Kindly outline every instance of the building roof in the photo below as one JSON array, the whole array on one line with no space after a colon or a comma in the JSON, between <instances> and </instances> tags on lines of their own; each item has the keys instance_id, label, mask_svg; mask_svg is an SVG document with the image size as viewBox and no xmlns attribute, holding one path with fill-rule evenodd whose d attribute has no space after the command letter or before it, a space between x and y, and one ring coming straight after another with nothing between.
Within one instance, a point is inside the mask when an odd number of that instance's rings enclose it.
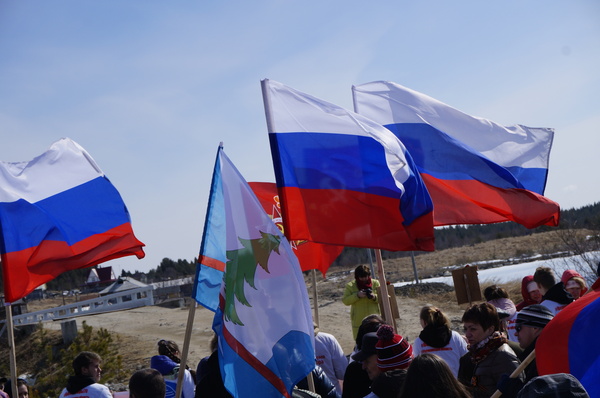
<instances>
[{"instance_id":1,"label":"building roof","mask_svg":"<svg viewBox=\"0 0 600 398\"><path fill-rule=\"evenodd\" d=\"M124 291L148 286L148 285L130 277L123 277L125 278L120 278L106 288L99 292L100 296Z\"/></svg>"}]
</instances>

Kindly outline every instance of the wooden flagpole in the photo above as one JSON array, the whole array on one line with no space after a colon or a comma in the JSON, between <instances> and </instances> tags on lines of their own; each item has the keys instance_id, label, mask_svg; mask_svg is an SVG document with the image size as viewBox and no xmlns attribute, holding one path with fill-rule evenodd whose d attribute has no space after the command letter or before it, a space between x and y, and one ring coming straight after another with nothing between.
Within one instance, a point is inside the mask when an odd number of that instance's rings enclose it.
<instances>
[{"instance_id":1,"label":"wooden flagpole","mask_svg":"<svg viewBox=\"0 0 600 398\"><path fill-rule=\"evenodd\" d=\"M385 297L378 298L382 300L382 305L384 312L384 318L394 329L397 332L395 323L392 313L387 290L387 283L384 270L382 258L381 251L380 249L375 249L376 260L378 268L378 277L380 284L381 291L381 295Z\"/></svg>"},{"instance_id":2,"label":"wooden flagpole","mask_svg":"<svg viewBox=\"0 0 600 398\"><path fill-rule=\"evenodd\" d=\"M18 397L17 388L17 371L16 354L16 350L14 338L13 322L12 313L12 306L10 303L4 307L6 307L6 318L7 334L9 349L9 359L11 379L11 389L12 391L11 396Z\"/></svg>"},{"instance_id":3,"label":"wooden flagpole","mask_svg":"<svg viewBox=\"0 0 600 398\"><path fill-rule=\"evenodd\" d=\"M319 319L318 304L318 294L317 289L316 274L316 270L312 268L311 272L313 289L313 294L314 316L314 321L318 328L320 325Z\"/></svg>"},{"instance_id":4,"label":"wooden flagpole","mask_svg":"<svg viewBox=\"0 0 600 398\"><path fill-rule=\"evenodd\" d=\"M195 299L192 299L193 303L190 307L186 329L184 337L184 341L182 349L180 365L177 381L176 388L176 393L175 398L180 398L182 395L183 381L185 373L186 366L192 331L196 308L198 304Z\"/></svg>"},{"instance_id":5,"label":"wooden flagpole","mask_svg":"<svg viewBox=\"0 0 600 398\"><path fill-rule=\"evenodd\" d=\"M535 348L523 361L512 373L509 377L512 378L517 378L521 372L523 372L526 367L535 359L536 355ZM493 398L499 398L502 394L501 390L496 390L494 394L490 397Z\"/></svg>"}]
</instances>

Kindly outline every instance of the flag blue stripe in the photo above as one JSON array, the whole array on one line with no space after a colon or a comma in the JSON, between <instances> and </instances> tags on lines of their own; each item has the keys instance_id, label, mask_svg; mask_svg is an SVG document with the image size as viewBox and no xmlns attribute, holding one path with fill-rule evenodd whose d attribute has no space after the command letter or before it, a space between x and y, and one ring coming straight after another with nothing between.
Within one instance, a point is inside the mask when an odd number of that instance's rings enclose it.
<instances>
[{"instance_id":1,"label":"flag blue stripe","mask_svg":"<svg viewBox=\"0 0 600 398\"><path fill-rule=\"evenodd\" d=\"M577 316L572 325L569 335L568 344L570 373L577 377L587 390L590 396L600 396L600 367L600 339L598 339L597 334L600 329L600 299L596 299L584 307Z\"/></svg>"},{"instance_id":2,"label":"flag blue stripe","mask_svg":"<svg viewBox=\"0 0 600 398\"><path fill-rule=\"evenodd\" d=\"M382 145L369 137L341 134L299 133L269 133L272 148L280 153L282 168L281 172L285 186L291 186L306 189L344 189L351 190L395 198L399 198L400 192L395 184L391 173L381 173L381 170L389 170L385 161L385 154Z\"/></svg>"},{"instance_id":3,"label":"flag blue stripe","mask_svg":"<svg viewBox=\"0 0 600 398\"><path fill-rule=\"evenodd\" d=\"M8 203L0 203L0 222L3 232L2 253L14 252L37 246L45 240L63 241L71 245L97 234L102 233L130 221L129 215L120 195L107 178L103 177L98 177L85 183L34 203L30 203L22 199ZM19 231L27 231L26 235Z\"/></svg>"},{"instance_id":4,"label":"flag blue stripe","mask_svg":"<svg viewBox=\"0 0 600 398\"><path fill-rule=\"evenodd\" d=\"M411 123L394 123L385 126L401 140L409 150L420 172L425 173L442 180L475 180L498 188L511 189L517 188L543 194L548 169L517 167L504 167L490 160L474 149L427 124Z\"/></svg>"},{"instance_id":5,"label":"flag blue stripe","mask_svg":"<svg viewBox=\"0 0 600 398\"><path fill-rule=\"evenodd\" d=\"M389 169L385 161L385 152L380 143L369 137L341 134L299 133L270 133L272 150L279 153L281 167L275 172L279 175L278 183L283 182L284 186L304 189L341 190L349 190L387 197L401 199L400 210L405 220L404 224L409 225L420 216L432 210L433 206L431 199L422 180L414 175L412 170L417 169L409 153L405 153L410 172L408 179L403 184L407 195L402 196L402 192L395 184L391 172L385 173L380 172Z\"/></svg>"}]
</instances>

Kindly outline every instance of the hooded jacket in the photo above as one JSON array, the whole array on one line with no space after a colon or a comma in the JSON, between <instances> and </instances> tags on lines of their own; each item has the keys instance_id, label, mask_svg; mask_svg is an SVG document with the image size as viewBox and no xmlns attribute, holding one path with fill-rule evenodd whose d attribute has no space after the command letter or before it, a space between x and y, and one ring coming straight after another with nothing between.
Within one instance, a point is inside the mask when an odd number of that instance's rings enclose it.
<instances>
[{"instance_id":1,"label":"hooded jacket","mask_svg":"<svg viewBox=\"0 0 600 398\"><path fill-rule=\"evenodd\" d=\"M570 293L565 290L562 282L560 282L550 288L543 297L540 304L546 307L552 311L554 315L561 311L567 305L573 302L573 298Z\"/></svg>"},{"instance_id":2,"label":"hooded jacket","mask_svg":"<svg viewBox=\"0 0 600 398\"><path fill-rule=\"evenodd\" d=\"M113 398L109 388L101 384L95 382L94 379L88 376L70 376L67 382L67 386L61 393L60 398L66 397L73 398L85 397L92 398Z\"/></svg>"},{"instance_id":3,"label":"hooded jacket","mask_svg":"<svg viewBox=\"0 0 600 398\"><path fill-rule=\"evenodd\" d=\"M531 297L529 293L528 288L529 283L533 282L533 275L529 275L522 278L521 293L524 300L516 305L516 311L520 311L527 306L535 304L539 304L538 302L534 301Z\"/></svg>"},{"instance_id":4,"label":"hooded jacket","mask_svg":"<svg viewBox=\"0 0 600 398\"><path fill-rule=\"evenodd\" d=\"M446 325L440 326L426 325L419 335L415 340L413 344L413 355L416 356L425 353L431 353L436 355L443 359L448 365L455 377L458 373L460 358L467 353L467 345L464 339L457 332L450 330Z\"/></svg>"},{"instance_id":5,"label":"hooded jacket","mask_svg":"<svg viewBox=\"0 0 600 398\"><path fill-rule=\"evenodd\" d=\"M152 357L150 367L159 371L163 375L166 386L166 391L165 398L170 398L175 396L176 391L178 374L180 369L179 364L175 362L167 356L163 355L157 355ZM190 372L186 368L183 381L182 396L184 398L193 398L194 396L195 384Z\"/></svg>"},{"instance_id":6,"label":"hooded jacket","mask_svg":"<svg viewBox=\"0 0 600 398\"><path fill-rule=\"evenodd\" d=\"M570 269L567 270L566 269L562 275L561 280L561 281L566 288L567 283L570 279L574 277L578 277L582 279L584 279L581 274L574 270ZM587 288L583 287L581 290L581 295L583 295L587 292Z\"/></svg>"}]
</instances>

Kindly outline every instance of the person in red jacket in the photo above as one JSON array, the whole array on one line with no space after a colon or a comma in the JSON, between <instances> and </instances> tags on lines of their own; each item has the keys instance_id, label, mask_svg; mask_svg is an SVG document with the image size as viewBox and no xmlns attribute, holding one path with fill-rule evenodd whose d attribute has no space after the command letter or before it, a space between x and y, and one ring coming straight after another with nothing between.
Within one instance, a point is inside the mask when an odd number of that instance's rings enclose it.
<instances>
[{"instance_id":1,"label":"person in red jacket","mask_svg":"<svg viewBox=\"0 0 600 398\"><path fill-rule=\"evenodd\" d=\"M568 269L562 274L561 281L565 287L565 289L572 295L574 300L576 300L587 292L587 286L585 281L583 277L576 270Z\"/></svg>"},{"instance_id":2,"label":"person in red jacket","mask_svg":"<svg viewBox=\"0 0 600 398\"><path fill-rule=\"evenodd\" d=\"M522 285L521 290L523 301L517 304L516 307L517 311L520 311L527 306L540 303L542 299L542 295L537 284L533 279L533 275L526 275L522 280Z\"/></svg>"}]
</instances>

